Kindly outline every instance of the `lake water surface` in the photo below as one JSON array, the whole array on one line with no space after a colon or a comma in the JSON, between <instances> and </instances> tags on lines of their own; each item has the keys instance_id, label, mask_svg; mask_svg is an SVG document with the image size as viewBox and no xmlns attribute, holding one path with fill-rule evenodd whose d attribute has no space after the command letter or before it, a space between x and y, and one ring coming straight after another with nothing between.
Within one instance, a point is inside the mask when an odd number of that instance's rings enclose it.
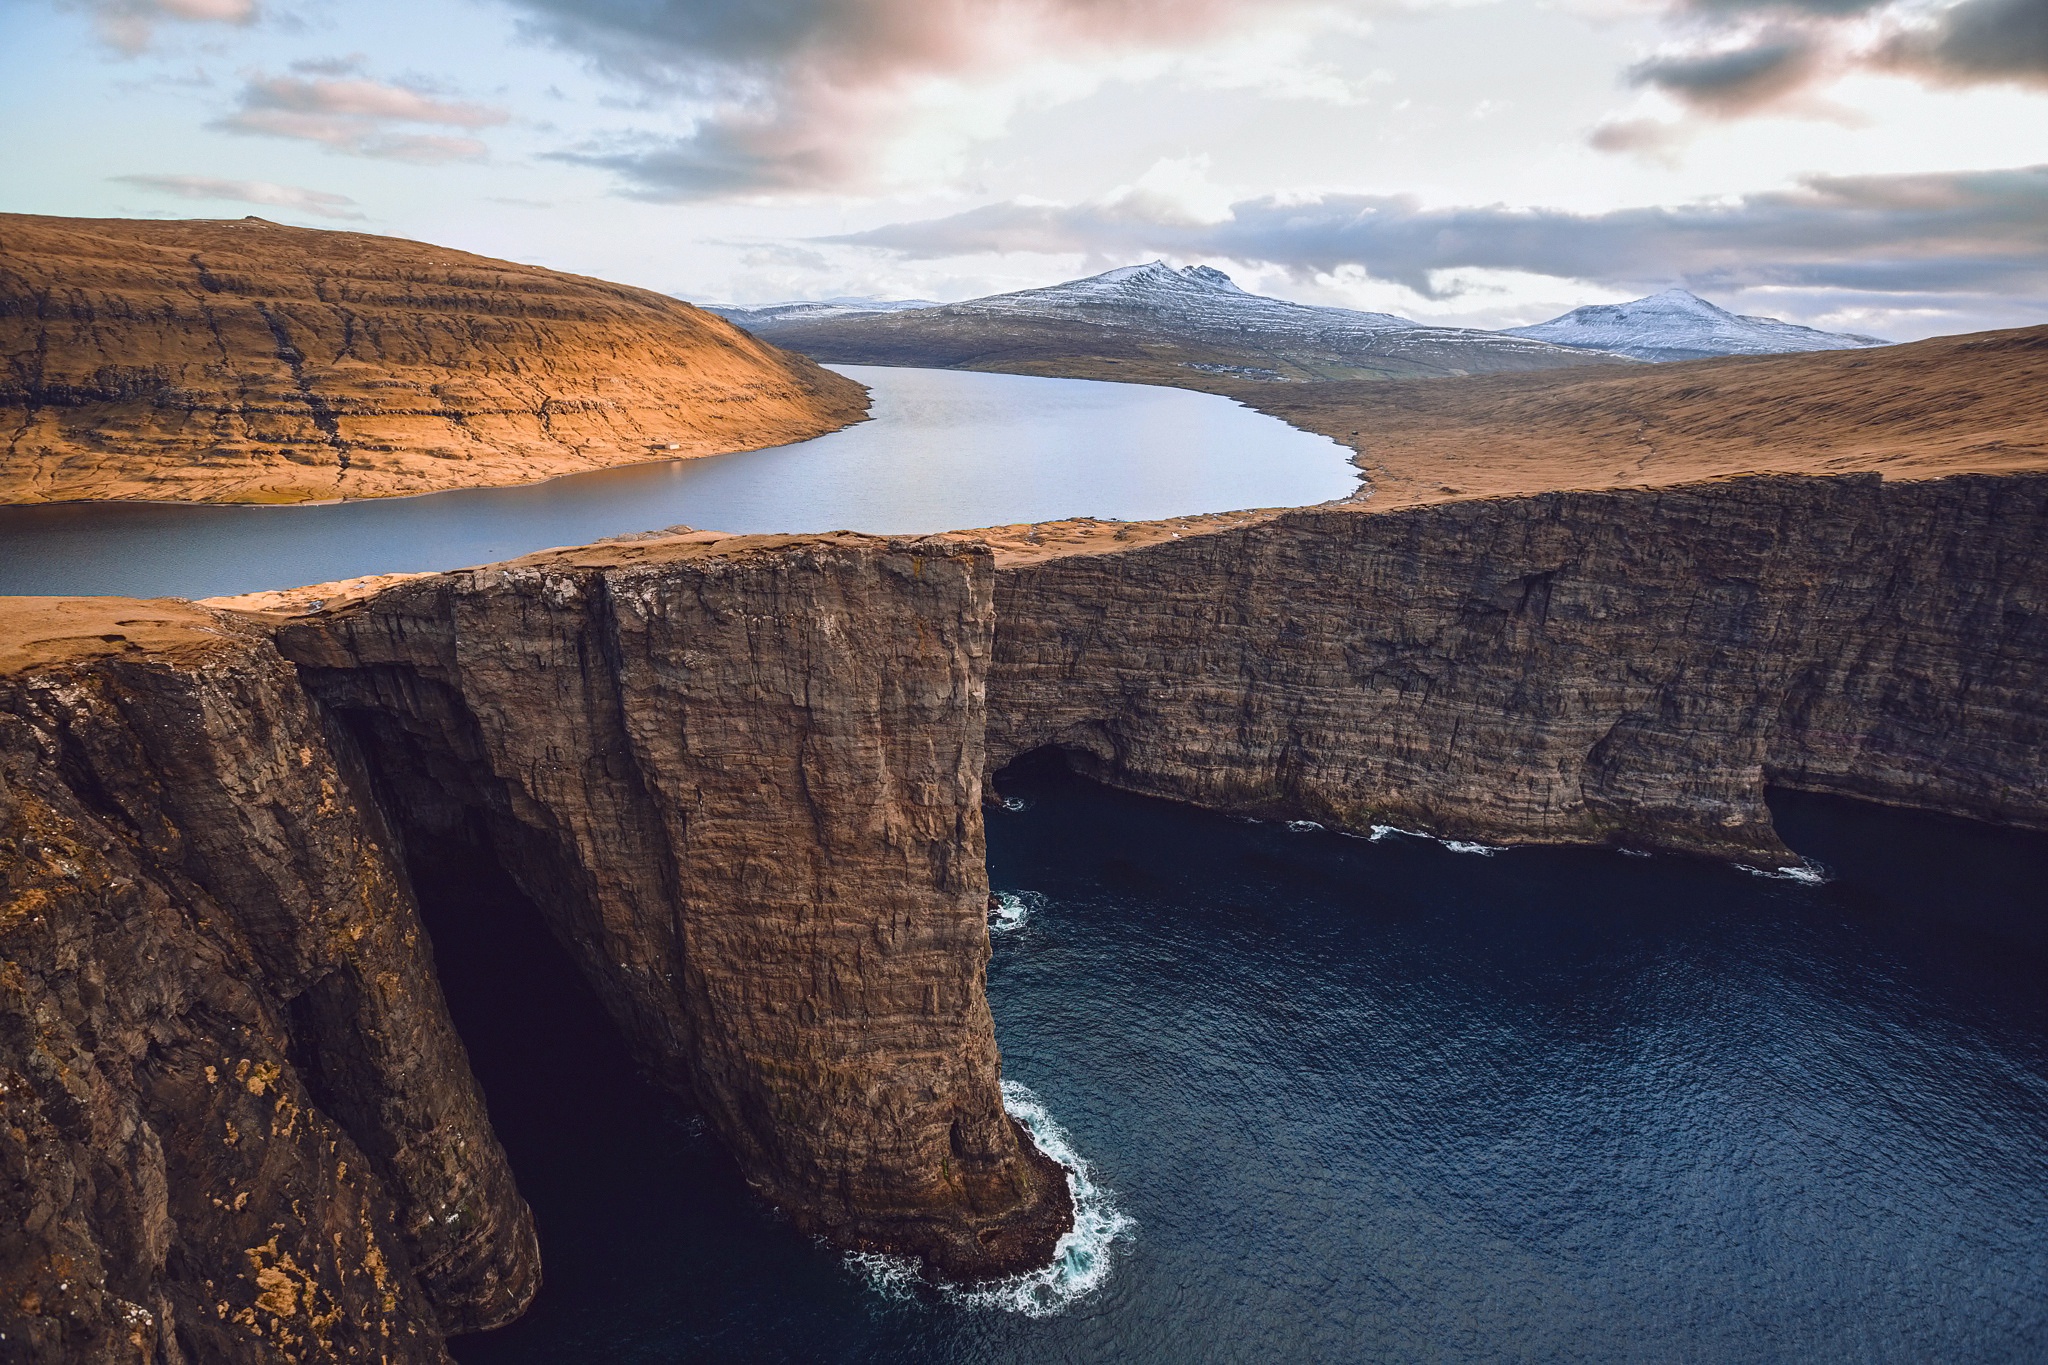
<instances>
[{"instance_id":1,"label":"lake water surface","mask_svg":"<svg viewBox=\"0 0 2048 1365\"><path fill-rule=\"evenodd\" d=\"M1098 1288L1040 1317L906 1289L801 1237L754 1201L716 1144L637 1085L602 1019L513 894L460 869L444 869L427 908L454 1009L541 1232L546 1284L525 1321L453 1345L463 1365L582 1361L1137 1362L1983 1362L2048 1357L2048 839L1818 798L1778 798L1781 830L1835 875L1819 887L1762 878L1704 860L1550 848L1463 855L1421 838L1360 839L1232 819L1118 793L1045 769L1006 783L1025 808L990 815L990 872L1014 898L988 974L1005 1067L1064 1129L1122 1220Z\"/></svg>"},{"instance_id":2,"label":"lake water surface","mask_svg":"<svg viewBox=\"0 0 2048 1365\"><path fill-rule=\"evenodd\" d=\"M1153 386L949 371L835 366L872 389L873 420L810 441L767 450L571 475L534 485L310 506L267 507L104 503L0 508L0 594L108 594L199 597L315 583L373 573L449 569L678 524L723 531L921 533L1081 515L1128 520L1325 501L1355 492L1358 476L1344 447L1218 396Z\"/></svg>"}]
</instances>

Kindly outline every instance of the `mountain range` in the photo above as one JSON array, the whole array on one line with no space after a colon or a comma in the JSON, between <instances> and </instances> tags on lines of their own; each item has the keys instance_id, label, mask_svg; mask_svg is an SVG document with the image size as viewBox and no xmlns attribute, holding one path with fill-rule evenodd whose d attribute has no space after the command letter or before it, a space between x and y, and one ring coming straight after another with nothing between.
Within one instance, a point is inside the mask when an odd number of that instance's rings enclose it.
<instances>
[{"instance_id":1,"label":"mountain range","mask_svg":"<svg viewBox=\"0 0 2048 1365\"><path fill-rule=\"evenodd\" d=\"M1446 376L1772 353L1834 350L1888 344L1872 337L1824 332L1768 318L1736 315L1679 288L1624 304L1583 307L1541 324L1499 331L1433 326L1385 313L1306 305L1243 291L1222 271L1201 264L1178 269L1157 260L1051 286L953 303L849 298L712 309L767 340L829 362L998 370L1187 383L1206 377L1275 381Z\"/></svg>"},{"instance_id":2,"label":"mountain range","mask_svg":"<svg viewBox=\"0 0 2048 1365\"><path fill-rule=\"evenodd\" d=\"M1891 344L1870 336L1826 332L1772 318L1731 313L1688 291L1675 288L1622 304L1584 306L1540 324L1508 329L1506 334L1567 346L1600 350L1657 362L1707 358L1717 356L1813 352L1852 349Z\"/></svg>"},{"instance_id":3,"label":"mountain range","mask_svg":"<svg viewBox=\"0 0 2048 1365\"><path fill-rule=\"evenodd\" d=\"M1200 265L1178 269L1157 261L1047 287L940 305L821 305L778 305L757 309L719 308L720 313L767 340L827 362L1011 371L1187 384L1204 376L1268 381L1419 377L1631 363L1624 357L1489 331L1423 325L1389 314L1306 305L1245 292L1220 270Z\"/></svg>"}]
</instances>

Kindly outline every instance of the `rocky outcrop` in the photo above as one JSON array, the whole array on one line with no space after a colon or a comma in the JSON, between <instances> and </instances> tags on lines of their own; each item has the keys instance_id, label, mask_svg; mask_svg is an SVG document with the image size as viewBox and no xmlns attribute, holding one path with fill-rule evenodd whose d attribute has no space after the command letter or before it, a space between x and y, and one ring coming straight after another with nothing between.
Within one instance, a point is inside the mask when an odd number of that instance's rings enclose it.
<instances>
[{"instance_id":1,"label":"rocky outcrop","mask_svg":"<svg viewBox=\"0 0 2048 1365\"><path fill-rule=\"evenodd\" d=\"M992 769L1035 747L1061 747L1084 772L1123 787L1231 811L1314 820L1359 832L1379 823L1479 841L1617 844L1672 848L1774 866L1790 861L1763 800L1770 783L2040 828L2048 821L2048 476L1962 477L1896 484L1872 474L1845 478L1755 477L1679 487L1460 501L1380 512L1345 506L1295 511L1125 547L1112 527L1051 550L1019 544L999 570L987 748Z\"/></svg>"},{"instance_id":2,"label":"rocky outcrop","mask_svg":"<svg viewBox=\"0 0 2048 1365\"><path fill-rule=\"evenodd\" d=\"M277 638L312 690L356 735L392 817L416 844L456 838L485 846L538 906L617 1022L647 1073L704 1112L754 1185L806 1227L845 1245L917 1253L947 1275L982 1275L1044 1263L1072 1220L1064 1176L1002 1110L996 1045L982 981L989 950L980 808L984 703L994 573L987 549L945 541L695 536L545 554L498 567L423 578L285 623Z\"/></svg>"},{"instance_id":3,"label":"rocky outcrop","mask_svg":"<svg viewBox=\"0 0 2048 1365\"><path fill-rule=\"evenodd\" d=\"M518 483L633 462L753 449L809 438L861 419L867 404L861 386L747 335L721 318L654 292L391 238L293 228L265 222L86 220L0 214L0 502L112 499L291 503Z\"/></svg>"},{"instance_id":4,"label":"rocky outcrop","mask_svg":"<svg viewBox=\"0 0 2048 1365\"><path fill-rule=\"evenodd\" d=\"M696 535L540 555L489 569L408 579L292 617L110 599L0 601L0 1148L0 1325L8 1360L443 1360L442 1338L516 1317L538 1284L535 1238L447 1016L404 867L457 841L496 859L534 901L620 1025L644 1070L705 1115L756 1187L806 1228L848 1246L916 1254L946 1276L979 1277L1044 1264L1073 1219L1065 1175L1004 1111L983 973L989 953L980 800L994 569L988 549L959 542Z\"/></svg>"},{"instance_id":5,"label":"rocky outcrop","mask_svg":"<svg viewBox=\"0 0 2048 1365\"><path fill-rule=\"evenodd\" d=\"M229 616L174 603L13 599L0 607L0 1187L0 1355L11 1361L113 1362L443 1361L442 1335L491 1327L519 1314L538 1285L536 1238L448 1019L395 847L351 759L263 632Z\"/></svg>"}]
</instances>

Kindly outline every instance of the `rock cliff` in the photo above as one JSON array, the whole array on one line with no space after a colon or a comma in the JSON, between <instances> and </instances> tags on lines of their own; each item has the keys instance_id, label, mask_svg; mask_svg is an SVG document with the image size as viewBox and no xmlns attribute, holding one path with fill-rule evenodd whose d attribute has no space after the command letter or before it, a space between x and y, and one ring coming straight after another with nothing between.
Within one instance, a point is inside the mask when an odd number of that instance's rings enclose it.
<instances>
[{"instance_id":1,"label":"rock cliff","mask_svg":"<svg viewBox=\"0 0 2048 1365\"><path fill-rule=\"evenodd\" d=\"M447 1014L390 833L366 798L362 776L263 632L228 616L170 602L11 599L0 610L0 1177L0 1352L7 1360L192 1362L343 1360L442 1361L441 1336L495 1326L519 1314L538 1285L536 1240Z\"/></svg>"},{"instance_id":2,"label":"rock cliff","mask_svg":"<svg viewBox=\"0 0 2048 1365\"><path fill-rule=\"evenodd\" d=\"M1765 865L1790 863L1763 799L1770 783L2036 827L2048 821L2048 474L1888 482L1869 474L1842 478L1754 477L1678 487L1451 501L1379 512L1351 506L1182 522L1183 533L1101 525L1011 538L998 573L987 751L992 769L1035 747L1061 747L1084 772L1117 785L1225 810L1314 820L1358 832L1380 823L1479 841L1620 844L1685 850Z\"/></svg>"},{"instance_id":3,"label":"rock cliff","mask_svg":"<svg viewBox=\"0 0 2048 1365\"><path fill-rule=\"evenodd\" d=\"M1072 1220L1064 1177L1002 1110L994 1032L981 981L989 952L980 808L984 695L994 573L986 549L946 541L696 536L544 554L499 567L424 578L284 624L279 645L361 744L388 808L409 840L466 839L485 845L541 909L653 1077L702 1110L756 1186L804 1226L843 1244L915 1253L950 1275L979 1275L1043 1264Z\"/></svg>"},{"instance_id":4,"label":"rock cliff","mask_svg":"<svg viewBox=\"0 0 2048 1365\"><path fill-rule=\"evenodd\" d=\"M0 231L0 502L114 499L290 503L517 483L634 462L750 449L802 440L859 420L867 407L861 386L747 335L721 318L653 292L369 234L294 229L264 222L85 220L0 214Z\"/></svg>"},{"instance_id":5,"label":"rock cliff","mask_svg":"<svg viewBox=\"0 0 2048 1365\"><path fill-rule=\"evenodd\" d=\"M484 570L405 579L294 617L115 599L0 599L0 1235L0 1337L7 1359L103 1361L443 1360L442 1337L501 1324L521 1312L539 1281L536 1239L446 1013L405 867L458 844L498 861L536 904L612 1013L645 1071L705 1115L754 1185L804 1227L848 1246L915 1254L954 1278L1043 1265L1073 1220L1065 1175L1004 1111L983 973L989 952L980 801L994 569L987 548L954 542L697 535L547 554Z\"/></svg>"}]
</instances>

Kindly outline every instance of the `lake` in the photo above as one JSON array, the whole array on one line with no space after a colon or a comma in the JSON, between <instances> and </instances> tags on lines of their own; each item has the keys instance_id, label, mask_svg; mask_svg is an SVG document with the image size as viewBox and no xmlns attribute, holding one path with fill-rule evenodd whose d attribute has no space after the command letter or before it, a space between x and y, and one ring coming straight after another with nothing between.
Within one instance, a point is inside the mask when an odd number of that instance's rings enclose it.
<instances>
[{"instance_id":1,"label":"lake","mask_svg":"<svg viewBox=\"0 0 2048 1365\"><path fill-rule=\"evenodd\" d=\"M1215 395L1153 386L952 371L838 366L873 392L872 420L810 441L766 450L590 472L525 486L286 507L111 503L0 507L0 594L105 594L200 597L308 584L374 573L449 569L680 524L718 531L919 533L1079 516L1131 520L1325 501L1355 492L1359 480L1346 448Z\"/></svg>"},{"instance_id":2,"label":"lake","mask_svg":"<svg viewBox=\"0 0 2048 1365\"><path fill-rule=\"evenodd\" d=\"M990 873L1008 899L988 979L1007 1074L1063 1132L1099 1187L1106 1274L1036 1315L922 1290L803 1238L755 1201L713 1140L638 1084L599 1010L500 874L445 866L421 882L451 1004L540 1230L546 1282L529 1316L505 1330L452 1343L463 1365L724 1360L959 1365L1017 1362L1750 1361L1984 1362L2041 1359L2048 1331L2048 1038L2048 839L1829 799L1779 795L1773 803L1788 842L1831 870L1823 885L1764 879L1709 860L1536 847L1470 855L1415 837L1367 840L1234 819L1100 788L1056 770L1008 776L1013 809L989 816Z\"/></svg>"}]
</instances>

